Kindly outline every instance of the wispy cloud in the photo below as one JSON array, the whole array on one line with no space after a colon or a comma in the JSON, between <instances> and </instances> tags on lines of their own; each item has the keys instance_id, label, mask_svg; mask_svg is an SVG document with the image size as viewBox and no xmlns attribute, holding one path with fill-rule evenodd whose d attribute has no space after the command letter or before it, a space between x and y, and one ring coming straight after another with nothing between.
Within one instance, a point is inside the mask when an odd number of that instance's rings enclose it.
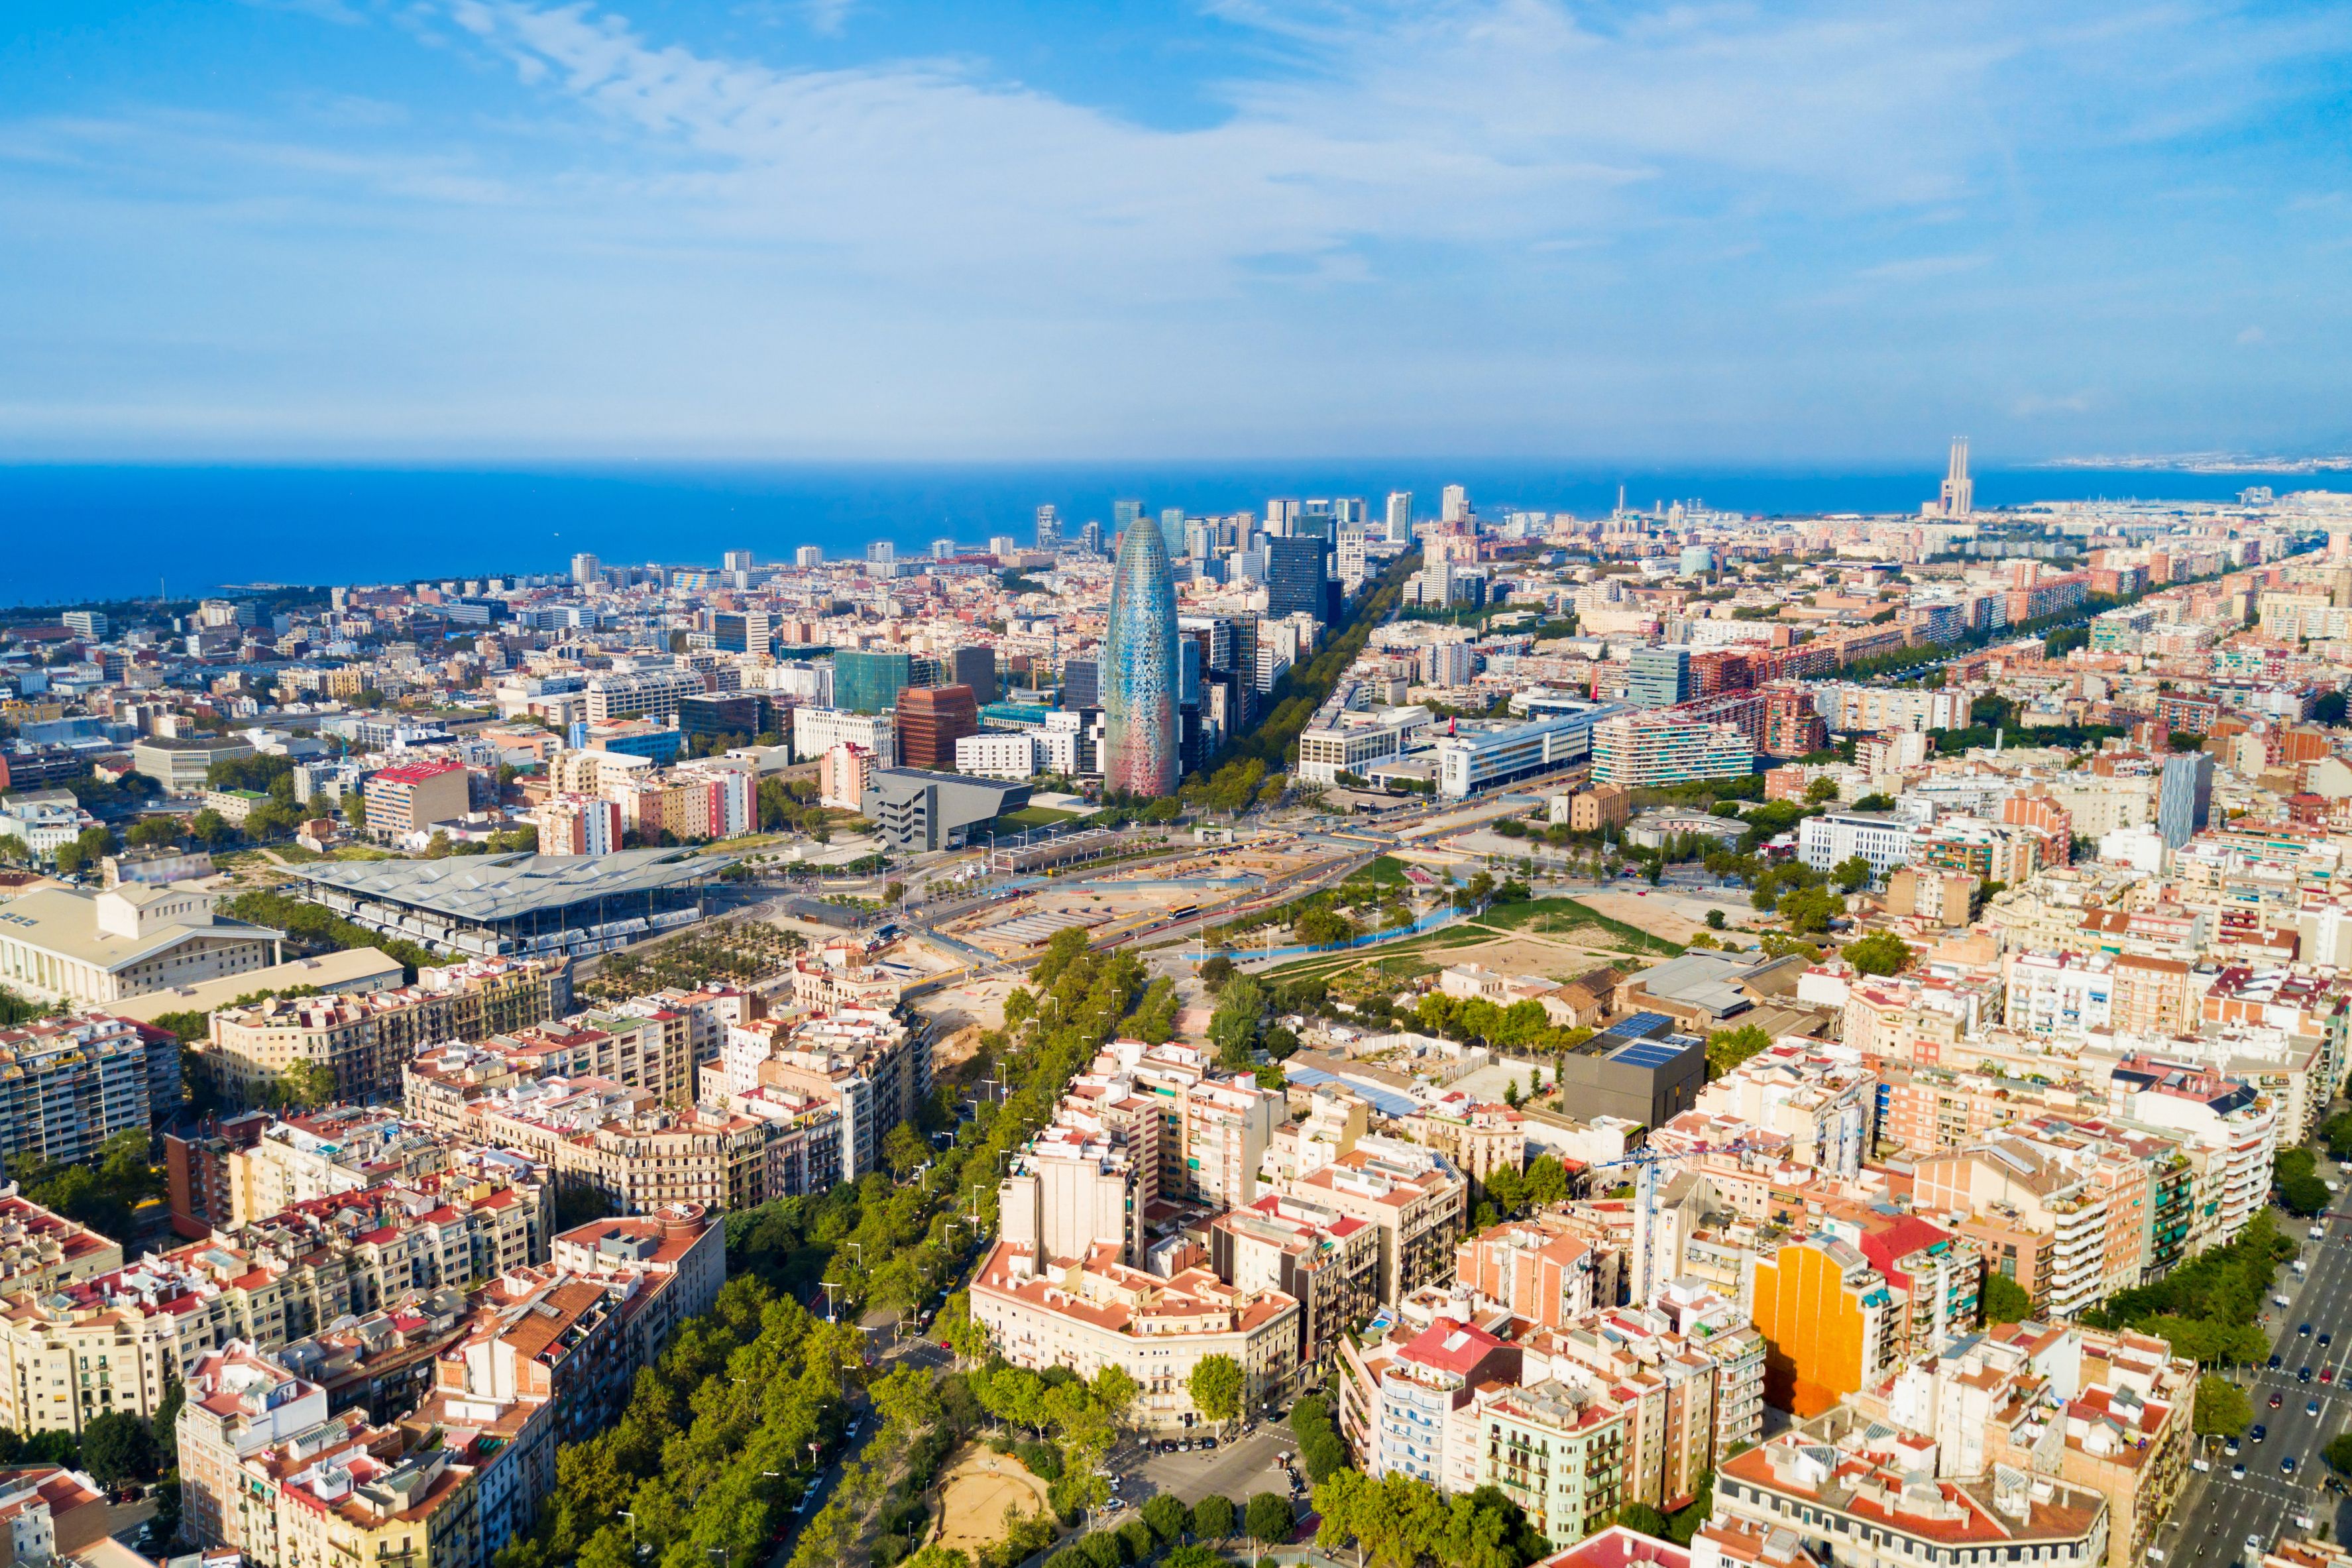
<instances>
[{"instance_id":1,"label":"wispy cloud","mask_svg":"<svg viewBox=\"0 0 2352 1568\"><path fill-rule=\"evenodd\" d=\"M2304 276L2345 160L2277 106L2322 100L2352 56L2352 16L2282 15L2208 0L2097 0L2059 10L2021 0L1941 10L1856 1L1210 0L1212 33L1173 46L1141 21L1118 45L1184 82L1187 113L1130 111L1132 84L1053 77L1054 58L1097 18L1011 16L925 37L896 9L842 0L768 0L646 11L588 0L247 0L244 21L293 39L281 76L196 109L176 81L137 94L54 96L0 125L0 196L56 254L29 279L0 254L0 294L24 317L90 310L77 248L121 271L116 300L264 332L313 301L321 352L380 332L334 365L376 390L406 374L463 415L594 423L936 442L944 421L1101 445L1108 432L1244 431L1262 440L1712 440L1877 439L1898 420L2124 419L2156 405L2169 344L2217 336L2206 257L2238 256L2236 318L2263 318L2264 354L2213 357L2276 377L2345 339L2336 291ZM2252 223L2300 212L2295 247L2240 250ZM237 79L242 60L213 60L183 80ZM0 328L0 402L27 402L10 377ZM2083 379L2114 393L2018 394ZM213 269L175 273L160 258L194 253ZM124 405L181 406L176 384Z\"/></svg>"}]
</instances>

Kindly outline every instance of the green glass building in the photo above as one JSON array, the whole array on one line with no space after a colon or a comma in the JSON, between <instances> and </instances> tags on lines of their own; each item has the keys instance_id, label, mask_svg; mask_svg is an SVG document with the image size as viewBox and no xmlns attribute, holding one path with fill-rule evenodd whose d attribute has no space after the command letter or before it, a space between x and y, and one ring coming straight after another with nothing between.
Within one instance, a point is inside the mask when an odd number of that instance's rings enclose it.
<instances>
[{"instance_id":1,"label":"green glass building","mask_svg":"<svg viewBox=\"0 0 2352 1568\"><path fill-rule=\"evenodd\" d=\"M898 693L912 682L912 659L908 654L865 650L843 649L834 655L834 706L842 710L870 714L894 710Z\"/></svg>"}]
</instances>

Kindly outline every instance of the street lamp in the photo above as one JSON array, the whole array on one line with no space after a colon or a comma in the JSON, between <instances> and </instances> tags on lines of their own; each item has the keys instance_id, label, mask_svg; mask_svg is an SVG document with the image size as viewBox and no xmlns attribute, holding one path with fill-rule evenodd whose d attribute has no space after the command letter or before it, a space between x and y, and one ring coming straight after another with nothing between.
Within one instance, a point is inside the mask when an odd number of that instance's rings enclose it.
<instances>
[{"instance_id":1,"label":"street lamp","mask_svg":"<svg viewBox=\"0 0 2352 1568\"><path fill-rule=\"evenodd\" d=\"M630 1522L630 1528L632 1546L632 1562L636 1559L638 1552L636 1529L636 1518L633 1511L625 1510L615 1510L616 1515L627 1519Z\"/></svg>"},{"instance_id":2,"label":"street lamp","mask_svg":"<svg viewBox=\"0 0 2352 1568\"><path fill-rule=\"evenodd\" d=\"M838 1282L820 1280L821 1287L826 1291L827 1306L827 1321L830 1323L837 1321L835 1313L833 1292L840 1287Z\"/></svg>"}]
</instances>

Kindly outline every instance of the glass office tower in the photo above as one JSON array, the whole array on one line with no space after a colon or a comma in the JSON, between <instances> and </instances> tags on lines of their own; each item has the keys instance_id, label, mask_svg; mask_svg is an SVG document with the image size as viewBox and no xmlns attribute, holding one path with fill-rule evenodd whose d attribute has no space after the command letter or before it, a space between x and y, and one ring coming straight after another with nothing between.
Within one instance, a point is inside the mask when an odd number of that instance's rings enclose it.
<instances>
[{"instance_id":1,"label":"glass office tower","mask_svg":"<svg viewBox=\"0 0 2352 1568\"><path fill-rule=\"evenodd\" d=\"M1174 795L1179 778L1177 628L1171 564L1162 532L1155 527L1129 526L1124 533L1113 578L1107 639L1098 679L1105 725L1102 763L1106 790L1152 797Z\"/></svg>"}]
</instances>

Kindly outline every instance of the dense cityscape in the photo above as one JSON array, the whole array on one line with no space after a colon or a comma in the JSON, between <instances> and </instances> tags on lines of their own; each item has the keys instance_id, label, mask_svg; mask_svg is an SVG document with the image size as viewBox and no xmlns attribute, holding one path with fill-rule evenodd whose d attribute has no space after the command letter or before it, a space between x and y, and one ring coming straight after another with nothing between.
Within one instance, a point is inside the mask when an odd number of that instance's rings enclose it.
<instances>
[{"instance_id":1,"label":"dense cityscape","mask_svg":"<svg viewBox=\"0 0 2352 1568\"><path fill-rule=\"evenodd\" d=\"M2336 1568L2352 1436L2344 1405L2352 1029L2351 496L2249 487L2234 502L2058 502L1979 510L1961 441L1916 515L1760 517L1683 500L1586 517L1398 491L1205 516L1137 501L914 554L755 541L713 565L518 561L509 575L296 587L0 613L0 1480L17 1562L207 1568L1114 1568L1313 1555L1509 1568L1934 1568L1997 1563Z\"/></svg>"}]
</instances>

